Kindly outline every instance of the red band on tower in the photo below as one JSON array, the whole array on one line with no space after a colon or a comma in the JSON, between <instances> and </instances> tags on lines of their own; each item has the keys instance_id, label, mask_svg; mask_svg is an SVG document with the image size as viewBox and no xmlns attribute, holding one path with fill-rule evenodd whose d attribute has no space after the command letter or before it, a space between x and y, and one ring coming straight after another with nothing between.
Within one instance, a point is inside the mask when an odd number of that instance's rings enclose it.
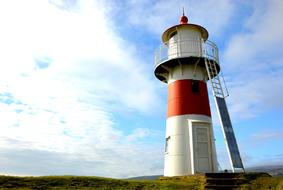
<instances>
[{"instance_id":1,"label":"red band on tower","mask_svg":"<svg viewBox=\"0 0 283 190\"><path fill-rule=\"evenodd\" d=\"M169 84L168 103L168 108L167 117L182 115L189 114L196 114L205 115L211 117L211 115L208 96L207 87L206 83L204 81L188 80L179 80Z\"/></svg>"}]
</instances>

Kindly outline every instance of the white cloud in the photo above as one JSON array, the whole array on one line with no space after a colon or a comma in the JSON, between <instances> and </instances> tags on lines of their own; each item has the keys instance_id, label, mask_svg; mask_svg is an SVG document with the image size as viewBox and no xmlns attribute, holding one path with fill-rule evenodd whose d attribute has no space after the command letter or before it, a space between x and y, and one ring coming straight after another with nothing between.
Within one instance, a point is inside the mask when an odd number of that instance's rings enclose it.
<instances>
[{"instance_id":1,"label":"white cloud","mask_svg":"<svg viewBox=\"0 0 283 190\"><path fill-rule=\"evenodd\" d=\"M260 143L264 143L268 141L282 140L283 139L283 135L282 130L276 130L272 129L274 130L269 130L261 131L257 133L252 135L250 141L256 144Z\"/></svg>"},{"instance_id":2,"label":"white cloud","mask_svg":"<svg viewBox=\"0 0 283 190\"><path fill-rule=\"evenodd\" d=\"M238 118L248 118L257 116L258 114L270 109L281 108L283 104L282 100L283 68L282 64L283 54L281 46L283 37L283 27L277 24L280 23L283 15L283 3L280 1L275 0L271 1L265 1L265 3L256 3L252 4L254 13L249 17L245 23L246 31L244 32L235 33L231 39L224 53L222 66L226 74L228 83L231 93L231 109L233 114Z\"/></svg>"},{"instance_id":3,"label":"white cloud","mask_svg":"<svg viewBox=\"0 0 283 190\"><path fill-rule=\"evenodd\" d=\"M253 8L254 14L249 17L245 23L246 31L235 34L232 38L228 45L227 49L224 56L224 62L230 66L232 70L237 67L241 71L248 69L248 70L253 69L246 66L249 66L266 63L268 61L269 66L273 66L274 59L283 58L280 55L280 51L282 55L282 48L278 48L282 42L283 32L283 28L279 24L283 15L283 5L282 1L274 0L270 1L265 1L265 3L256 3L252 4ZM259 63L255 64L256 60Z\"/></svg>"},{"instance_id":4,"label":"white cloud","mask_svg":"<svg viewBox=\"0 0 283 190\"><path fill-rule=\"evenodd\" d=\"M216 2L212 0L200 1L186 1L182 0L168 1L156 1L154 2L146 0L132 0L126 2L124 6L127 6L126 18L131 24L135 26L142 27L147 30L155 33L159 35L169 27L175 25L179 23L179 19L182 14L182 7L185 7L185 12L189 19L189 22L196 23L205 27L215 36L220 35L224 32L226 28L229 24L230 20L234 13L236 4L232 1L222 0Z\"/></svg>"},{"instance_id":5,"label":"white cloud","mask_svg":"<svg viewBox=\"0 0 283 190\"><path fill-rule=\"evenodd\" d=\"M105 14L104 4L93 1L79 1L66 8L65 1L47 1L38 1L32 0L24 1L13 1L1 2L0 11L0 20L1 26L0 43L0 94L3 99L0 104L1 129L0 144L4 161L0 165L6 168L8 172L15 174L46 175L68 172L63 166L56 170L44 169L44 164L62 161L66 154L70 163L81 163L77 160L86 161L88 170L84 164L74 170L74 174L81 174L119 177L160 173L160 162L155 162L160 153L155 145L150 146L143 144L136 145L125 139L123 130L115 128L116 124L113 120L114 111L121 112L136 112L140 114L155 114L160 104L156 88L151 80L151 72L145 65L141 59L137 57L135 47L115 34L114 24ZM38 156L40 160L44 157L51 160L44 160L37 171L29 171L26 166L15 170L22 158L29 165L33 164L27 160ZM91 171L91 163L97 168ZM133 137L137 134L134 129L134 134L128 134ZM19 159L13 158L16 154Z\"/></svg>"},{"instance_id":6,"label":"white cloud","mask_svg":"<svg viewBox=\"0 0 283 190\"><path fill-rule=\"evenodd\" d=\"M206 28L212 36L220 36L224 35L226 30L229 29L228 27L231 23L232 18L234 18L236 11L236 6L241 2L237 2L229 0L221 0L219 1L208 0L204 1L192 1L188 5L188 16L192 18L193 23L198 23Z\"/></svg>"},{"instance_id":7,"label":"white cloud","mask_svg":"<svg viewBox=\"0 0 283 190\"><path fill-rule=\"evenodd\" d=\"M282 164L282 154L278 148L278 146L281 146L282 142L283 135L282 134L282 130L275 125L274 124L266 125L269 128L260 128L260 124L257 126L250 126L250 131L246 129L245 135L242 136L238 142L239 147L243 162L245 167L257 166L270 165L275 165ZM275 120L275 124L277 123ZM254 123L251 125L255 125Z\"/></svg>"},{"instance_id":8,"label":"white cloud","mask_svg":"<svg viewBox=\"0 0 283 190\"><path fill-rule=\"evenodd\" d=\"M156 137L161 135L160 132L146 128L136 128L130 133L132 134L130 134L126 137L128 141L138 141L146 139L147 140L151 137Z\"/></svg>"},{"instance_id":9,"label":"white cloud","mask_svg":"<svg viewBox=\"0 0 283 190\"><path fill-rule=\"evenodd\" d=\"M120 143L118 147L117 143L114 148L93 146L93 144L83 144L80 146L81 150L74 153L65 151L61 152L52 151L23 147L22 148L23 142L6 139L1 139L1 141L6 140L6 142L16 146L13 148L5 148L1 147L0 156L1 154L1 172L4 171L9 174L18 175L93 175L109 177L126 177L142 175L159 174L161 173L162 164L159 162L162 158L161 152L155 150L161 150L161 147L153 145L154 146L144 146L144 147ZM73 147L73 144L68 145Z\"/></svg>"},{"instance_id":10,"label":"white cloud","mask_svg":"<svg viewBox=\"0 0 283 190\"><path fill-rule=\"evenodd\" d=\"M230 86L231 96L230 102L231 104L231 112L238 118L249 118L258 116L258 114L274 109L281 109L283 104L282 95L283 82L282 76L283 72L279 72L281 73L272 74L260 77L257 77L253 80L247 78L247 81L236 82L231 88Z\"/></svg>"}]
</instances>

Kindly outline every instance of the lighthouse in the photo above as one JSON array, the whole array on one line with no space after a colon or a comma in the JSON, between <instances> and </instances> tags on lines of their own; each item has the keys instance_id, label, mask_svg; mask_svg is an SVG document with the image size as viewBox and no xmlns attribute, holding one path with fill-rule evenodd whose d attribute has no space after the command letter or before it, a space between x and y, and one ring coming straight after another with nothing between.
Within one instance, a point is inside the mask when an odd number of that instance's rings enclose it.
<instances>
[{"instance_id":1,"label":"lighthouse","mask_svg":"<svg viewBox=\"0 0 283 190\"><path fill-rule=\"evenodd\" d=\"M156 78L168 85L168 104L166 124L166 131L164 157L164 176L180 176L208 172L218 172L218 167L210 108L207 85L207 81L211 82L214 96L220 118L220 120L229 154L230 161L232 168L243 168L234 133L232 127L225 100L226 95L219 77L220 67L218 57L218 48L214 43L208 40L208 31L200 25L189 23L187 18L183 13L178 24L167 29L162 36L162 45L155 51L155 65L154 73Z\"/></svg>"},{"instance_id":2,"label":"lighthouse","mask_svg":"<svg viewBox=\"0 0 283 190\"><path fill-rule=\"evenodd\" d=\"M206 82L209 80L205 65L205 60L206 48L209 47L212 53L210 59L218 65L217 60L217 48L215 44L207 41L208 37L208 33L206 29L199 25L188 23L188 18L183 14L178 25L173 26L169 28L163 33L162 38L163 45L157 51L155 55L155 75L159 80L168 84L168 105L166 125L166 138L165 151L164 176L178 176L194 174L200 172L217 172L217 162L214 138L211 117L207 86ZM219 66L217 66L217 72L219 72Z\"/></svg>"}]
</instances>

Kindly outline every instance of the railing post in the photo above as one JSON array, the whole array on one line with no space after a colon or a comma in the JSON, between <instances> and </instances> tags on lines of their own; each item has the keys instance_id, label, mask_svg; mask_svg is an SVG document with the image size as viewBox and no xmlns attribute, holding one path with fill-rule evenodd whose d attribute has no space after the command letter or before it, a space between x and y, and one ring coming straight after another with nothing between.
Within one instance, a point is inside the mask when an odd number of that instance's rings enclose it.
<instances>
[{"instance_id":1,"label":"railing post","mask_svg":"<svg viewBox=\"0 0 283 190\"><path fill-rule=\"evenodd\" d=\"M160 52L159 57L159 59L158 64L162 58L162 45L161 45L159 50Z\"/></svg>"},{"instance_id":2,"label":"railing post","mask_svg":"<svg viewBox=\"0 0 283 190\"><path fill-rule=\"evenodd\" d=\"M202 47L204 46L204 42L202 38L200 40L200 54L202 54L198 56L204 57L203 56L203 49L206 49Z\"/></svg>"}]
</instances>

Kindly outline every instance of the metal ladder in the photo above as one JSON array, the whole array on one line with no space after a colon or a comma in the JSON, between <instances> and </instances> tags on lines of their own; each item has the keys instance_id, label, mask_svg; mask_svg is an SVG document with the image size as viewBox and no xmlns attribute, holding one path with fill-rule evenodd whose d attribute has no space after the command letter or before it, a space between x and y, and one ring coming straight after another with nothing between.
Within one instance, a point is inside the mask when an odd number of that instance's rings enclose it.
<instances>
[{"instance_id":1,"label":"metal ladder","mask_svg":"<svg viewBox=\"0 0 283 190\"><path fill-rule=\"evenodd\" d=\"M207 58L205 58L205 64L209 79L210 80L213 92L213 95L217 97L225 98L230 95L229 94L225 84L224 78L222 76L218 75L218 69L217 71L216 61L211 60ZM223 87L222 85L223 82ZM223 88L224 86L224 90Z\"/></svg>"},{"instance_id":2,"label":"metal ladder","mask_svg":"<svg viewBox=\"0 0 283 190\"><path fill-rule=\"evenodd\" d=\"M235 136L226 103L225 98L230 95L229 94L225 84L225 81L223 76L218 74L217 65L215 64L217 64L215 60L211 60L207 58L203 58L205 59L205 65L208 76L211 83L213 93L216 105L217 110L222 128L223 133L228 151L228 152L230 163L232 167L234 173L236 169L240 169L244 172L244 169ZM223 89L223 85L224 87L226 89Z\"/></svg>"}]
</instances>

